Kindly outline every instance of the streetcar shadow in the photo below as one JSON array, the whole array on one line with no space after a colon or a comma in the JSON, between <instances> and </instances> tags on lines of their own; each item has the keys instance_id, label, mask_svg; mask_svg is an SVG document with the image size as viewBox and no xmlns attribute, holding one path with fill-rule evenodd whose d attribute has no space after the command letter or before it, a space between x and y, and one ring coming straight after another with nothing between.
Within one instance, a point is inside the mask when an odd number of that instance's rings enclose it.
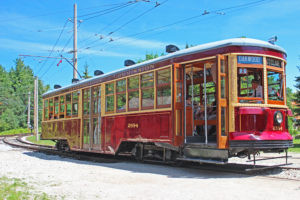
<instances>
[{"instance_id":1,"label":"streetcar shadow","mask_svg":"<svg viewBox=\"0 0 300 200\"><path fill-rule=\"evenodd\" d=\"M230 173L220 170L206 168L202 170L200 165L193 165L192 167L182 166L176 166L160 164L142 163L134 161L127 160L127 161L122 160L114 162L105 162L105 160L102 162L95 162L80 160L73 159L71 158L63 157L56 155L48 155L43 153L37 152L24 152L25 155L43 160L51 161L56 162L66 162L81 165L77 167L84 165L95 166L108 168L120 170L128 171L132 173L138 173L149 174L162 175L166 176L170 178L181 178L204 179L214 179L237 178L246 178L258 175L264 175L259 173L252 174ZM275 173L276 174L282 172L279 170L271 170L268 175ZM57 166L56 164L52 167ZM99 156L102 157L102 155Z\"/></svg>"}]
</instances>

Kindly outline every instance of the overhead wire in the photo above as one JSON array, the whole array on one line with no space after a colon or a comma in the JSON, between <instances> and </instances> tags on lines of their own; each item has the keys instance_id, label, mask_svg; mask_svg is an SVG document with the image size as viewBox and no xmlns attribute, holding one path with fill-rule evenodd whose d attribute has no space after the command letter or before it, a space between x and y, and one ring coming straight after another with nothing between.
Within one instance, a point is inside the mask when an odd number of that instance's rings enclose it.
<instances>
[{"instance_id":1,"label":"overhead wire","mask_svg":"<svg viewBox=\"0 0 300 200\"><path fill-rule=\"evenodd\" d=\"M104 30L120 19L121 17L128 13L129 12L126 12L124 13L113 21L114 22L109 23L103 28L100 30L102 31ZM89 41L93 38L95 37L93 36L91 36L79 42L81 43ZM87 46L96 41L94 40L92 40L94 41L87 44L85 44L82 46ZM138 5L134 3L135 4L131 4L128 6L134 5ZM94 35L97 36L97 34ZM97 42L98 40L98 39L96 40ZM110 13L105 13L108 14ZM101 31L96 31L99 32ZM128 7L127 5L126 7ZM123 8L125 8L124 6Z\"/></svg>"},{"instance_id":2,"label":"overhead wire","mask_svg":"<svg viewBox=\"0 0 300 200\"><path fill-rule=\"evenodd\" d=\"M168 1L169 0L166 0L161 3L156 2L156 5L147 10L135 17L126 22L114 30L110 32L109 32L107 36L109 36L113 34L121 29L130 23L136 20L141 17L150 12L159 6L162 5ZM89 49L88 46L95 43L99 41L99 39L95 40L94 41L89 43L83 47L79 48L82 49Z\"/></svg>"},{"instance_id":3,"label":"overhead wire","mask_svg":"<svg viewBox=\"0 0 300 200\"><path fill-rule=\"evenodd\" d=\"M61 31L53 46L51 51L48 56L51 56L62 35L62 32L63 34L65 28L67 25L69 21L70 20L66 20L66 22L65 22ZM46 70L40 77L41 78L48 72L51 67L50 65ZM43 64L42 67L40 67L39 71L36 73L39 74L40 70L44 67L48 60L47 58L46 60Z\"/></svg>"},{"instance_id":4,"label":"overhead wire","mask_svg":"<svg viewBox=\"0 0 300 200\"><path fill-rule=\"evenodd\" d=\"M169 0L165 0L165 1L159 4L158 3L153 7L140 14L136 17L128 21L116 29L110 32L108 35L111 35L121 29L125 26L141 17L150 12L159 6L162 5L168 1Z\"/></svg>"},{"instance_id":5,"label":"overhead wire","mask_svg":"<svg viewBox=\"0 0 300 200\"><path fill-rule=\"evenodd\" d=\"M256 4L258 5L263 2L271 1L275 1L273 0L258 0L260 1L256 1L238 5L235 6L231 6L226 8L213 10L209 12L205 12L199 15L197 15L180 20L174 22L161 26L153 28L140 32L128 35L129 36L124 36L114 39L112 40L114 41L108 41L102 45L106 45L112 42L118 41L119 40L124 39L135 36L143 34L150 32L159 30L161 29L170 27L194 19L205 16L209 14L213 13L217 14L217 12L225 11L227 10L238 9L246 7L256 6ZM100 45L95 45L90 47L88 48L94 48L100 46Z\"/></svg>"},{"instance_id":6,"label":"overhead wire","mask_svg":"<svg viewBox=\"0 0 300 200\"><path fill-rule=\"evenodd\" d=\"M84 21L86 21L94 18L99 17L112 12L116 11L129 6L132 4L137 3L135 2L131 3L127 3L123 5L108 9L102 11L98 11L100 12L100 14L85 18L81 19ZM79 16L80 18L83 16Z\"/></svg>"}]
</instances>

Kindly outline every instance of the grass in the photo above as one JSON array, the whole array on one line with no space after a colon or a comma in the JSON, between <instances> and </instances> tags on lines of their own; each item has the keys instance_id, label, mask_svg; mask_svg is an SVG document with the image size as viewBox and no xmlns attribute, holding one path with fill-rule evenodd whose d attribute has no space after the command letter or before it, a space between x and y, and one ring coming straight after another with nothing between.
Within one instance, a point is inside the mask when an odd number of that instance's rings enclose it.
<instances>
[{"instance_id":1,"label":"grass","mask_svg":"<svg viewBox=\"0 0 300 200\"><path fill-rule=\"evenodd\" d=\"M0 131L0 135L10 135L19 134L26 133L30 133L30 130L26 128L17 128L19 129L14 129L1 132Z\"/></svg>"},{"instance_id":2,"label":"grass","mask_svg":"<svg viewBox=\"0 0 300 200\"><path fill-rule=\"evenodd\" d=\"M26 139L30 142L37 144L44 145L55 146L56 143L51 140L42 140L36 141L36 137L35 135L33 136L26 137L28 138Z\"/></svg>"},{"instance_id":3,"label":"grass","mask_svg":"<svg viewBox=\"0 0 300 200\"><path fill-rule=\"evenodd\" d=\"M290 148L289 147L289 152L295 152L300 153L300 139L294 139L293 141L294 147Z\"/></svg>"},{"instance_id":4,"label":"grass","mask_svg":"<svg viewBox=\"0 0 300 200\"><path fill-rule=\"evenodd\" d=\"M18 134L31 133L31 130L27 128L16 128L18 129L13 129L1 132L0 131L0 136L3 135L13 135ZM39 132L41 132L41 128L39 128Z\"/></svg>"},{"instance_id":5,"label":"grass","mask_svg":"<svg viewBox=\"0 0 300 200\"><path fill-rule=\"evenodd\" d=\"M25 182L20 179L3 177L0 177L0 199L13 200L27 200L31 199L38 200L50 200L55 198L50 196L45 193L38 193L31 187Z\"/></svg>"}]
</instances>

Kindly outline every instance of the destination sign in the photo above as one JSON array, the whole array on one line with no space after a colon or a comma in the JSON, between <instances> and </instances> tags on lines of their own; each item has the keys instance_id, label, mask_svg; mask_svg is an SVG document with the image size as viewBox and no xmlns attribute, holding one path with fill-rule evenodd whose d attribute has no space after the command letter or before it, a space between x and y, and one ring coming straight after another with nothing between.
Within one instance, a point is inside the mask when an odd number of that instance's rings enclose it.
<instances>
[{"instance_id":1,"label":"destination sign","mask_svg":"<svg viewBox=\"0 0 300 200\"><path fill-rule=\"evenodd\" d=\"M267 65L281 68L282 67L281 62L281 60L271 58L267 58Z\"/></svg>"},{"instance_id":2,"label":"destination sign","mask_svg":"<svg viewBox=\"0 0 300 200\"><path fill-rule=\"evenodd\" d=\"M238 63L243 64L262 64L263 62L263 61L262 57L254 56L238 56Z\"/></svg>"}]
</instances>

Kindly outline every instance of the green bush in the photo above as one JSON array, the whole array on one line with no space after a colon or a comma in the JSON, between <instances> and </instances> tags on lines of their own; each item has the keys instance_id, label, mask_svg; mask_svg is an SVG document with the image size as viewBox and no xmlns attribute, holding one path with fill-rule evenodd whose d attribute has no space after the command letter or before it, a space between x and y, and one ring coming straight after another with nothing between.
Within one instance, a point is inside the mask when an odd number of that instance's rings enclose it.
<instances>
[{"instance_id":1,"label":"green bush","mask_svg":"<svg viewBox=\"0 0 300 200\"><path fill-rule=\"evenodd\" d=\"M0 135L12 135L16 134L31 133L29 132L31 131L26 128L19 128L17 129L13 129L1 132L0 131Z\"/></svg>"}]
</instances>

